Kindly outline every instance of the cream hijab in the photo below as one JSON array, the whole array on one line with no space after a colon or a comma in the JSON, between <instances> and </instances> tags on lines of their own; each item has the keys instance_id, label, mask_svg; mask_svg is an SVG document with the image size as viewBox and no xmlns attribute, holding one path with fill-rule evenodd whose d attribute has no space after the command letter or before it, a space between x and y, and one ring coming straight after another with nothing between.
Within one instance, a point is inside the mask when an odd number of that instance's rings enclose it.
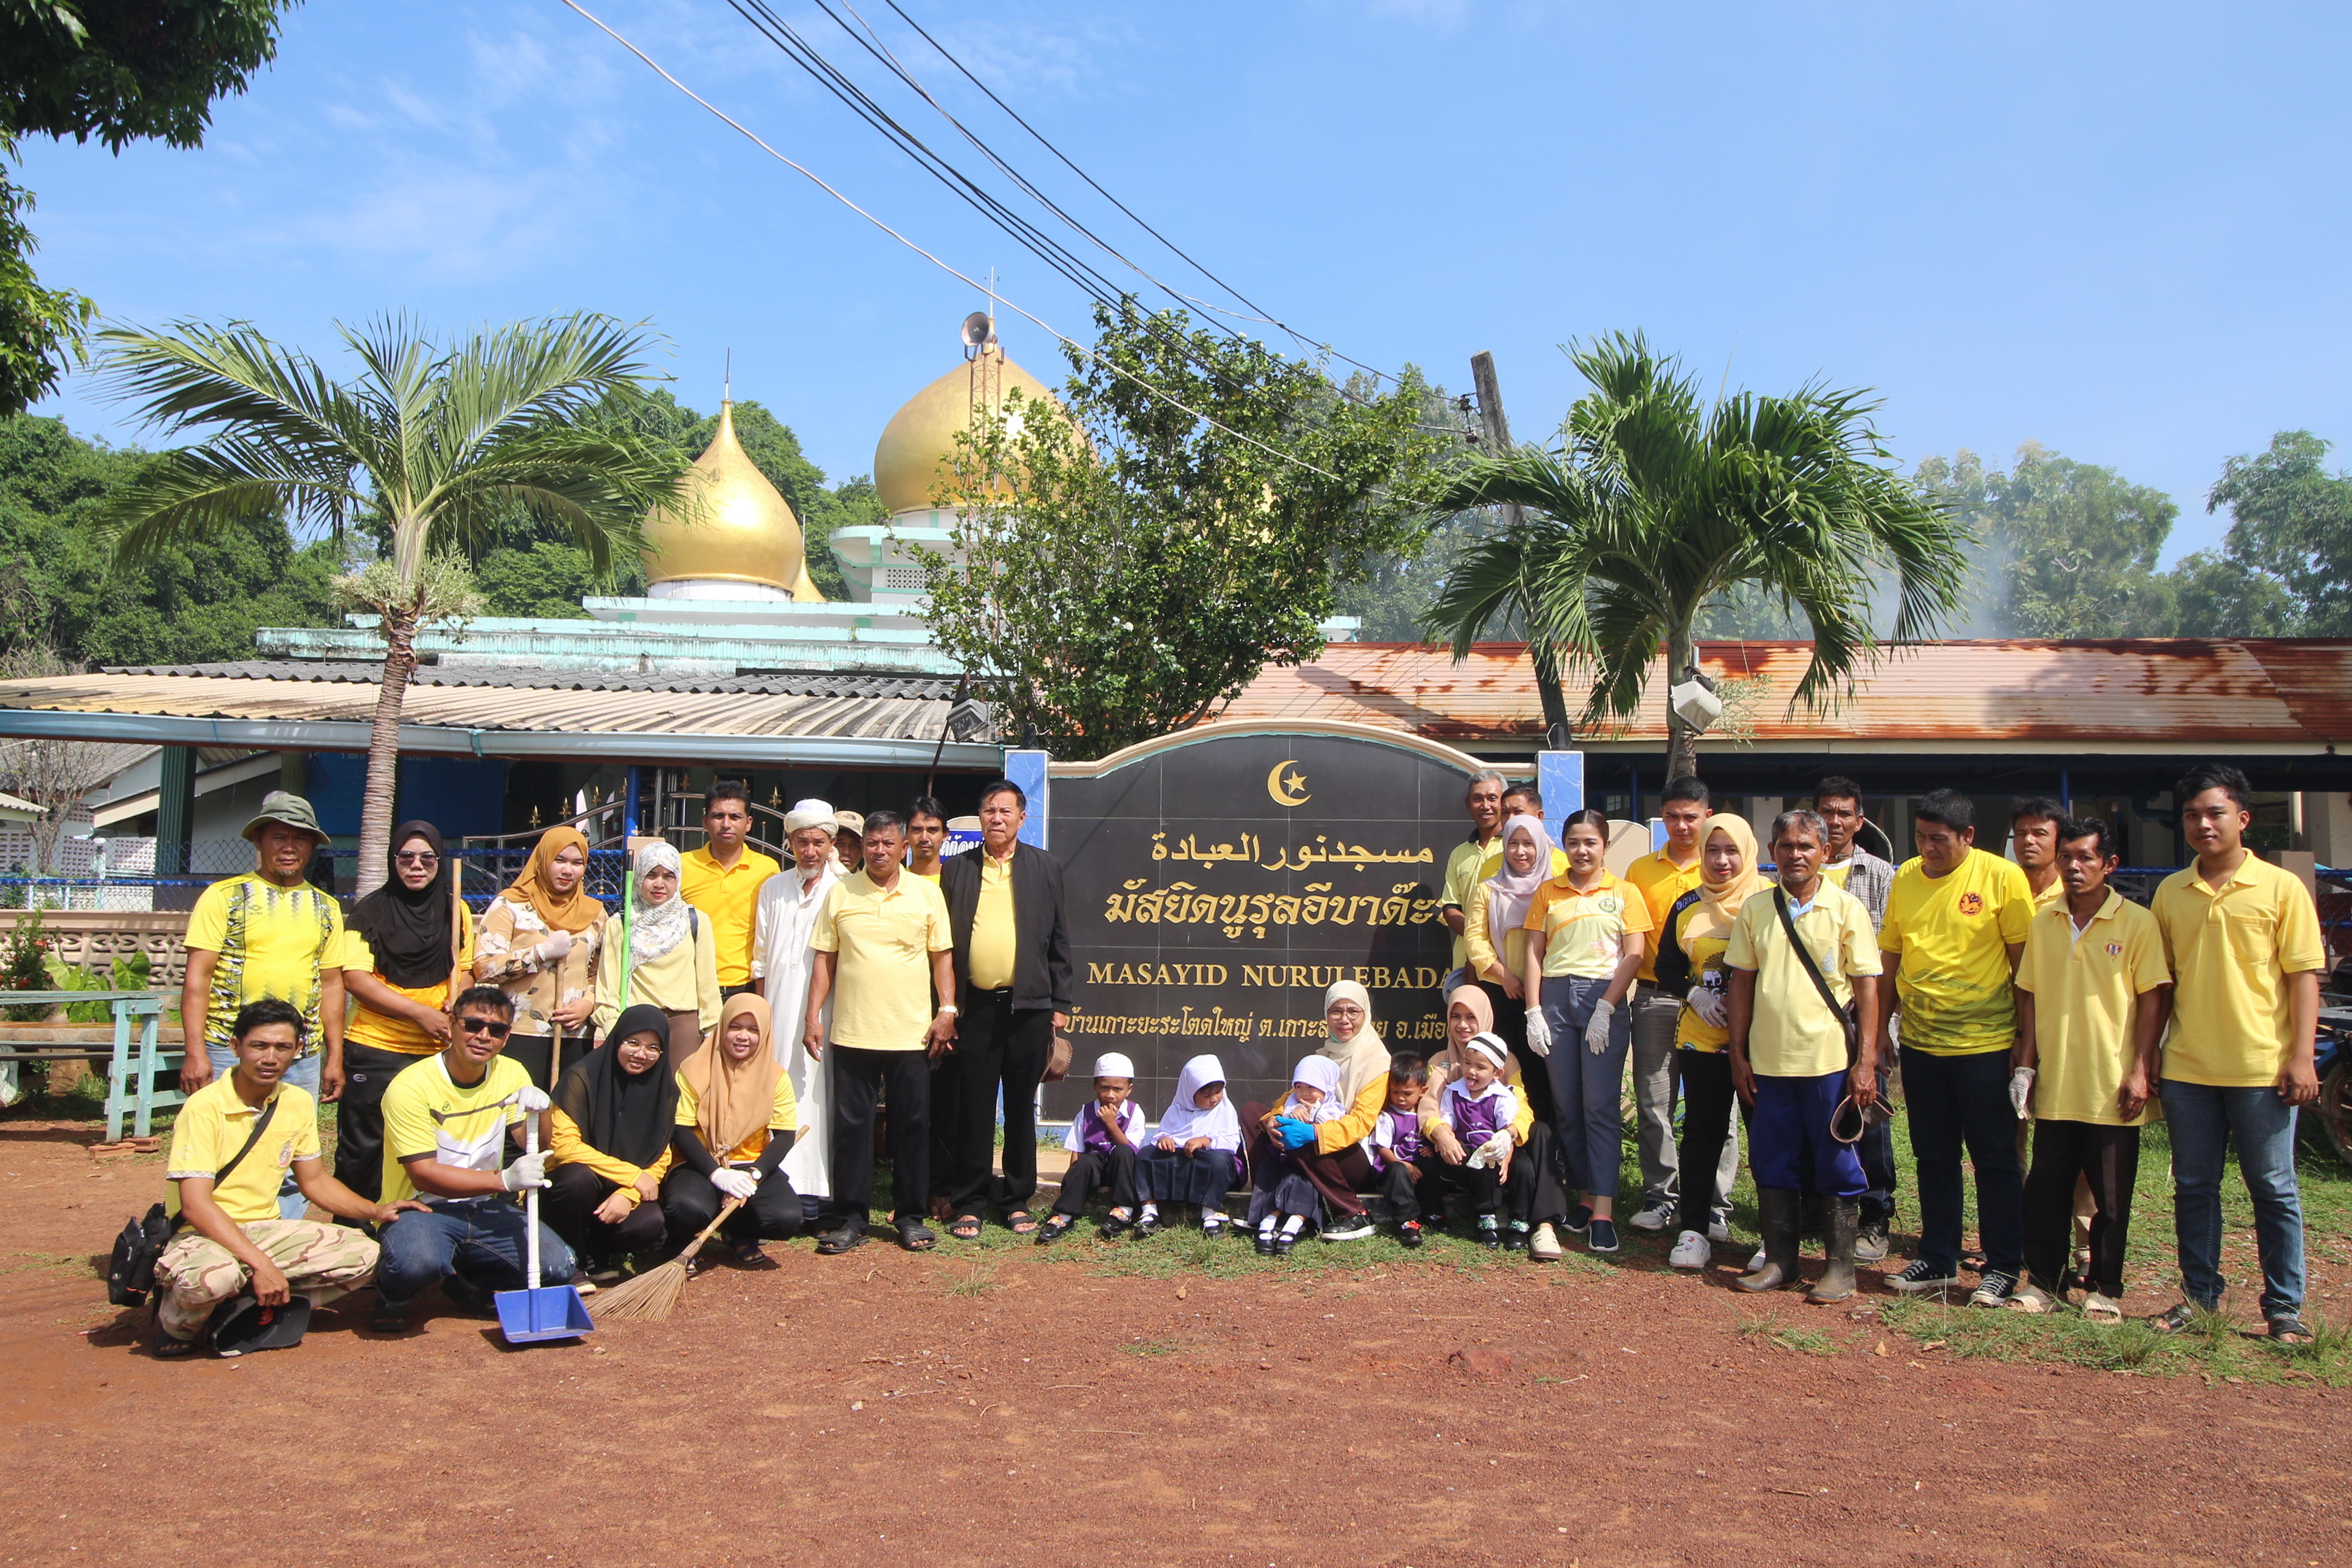
<instances>
[{"instance_id":1,"label":"cream hijab","mask_svg":"<svg viewBox=\"0 0 2352 1568\"><path fill-rule=\"evenodd\" d=\"M1699 833L1702 880L1700 902L1685 916L1679 936L1685 946L1707 938L1728 939L1734 921L1747 899L1768 887L1758 868L1758 847L1752 827L1743 816L1720 813L1709 816ZM1722 879L1709 878L1705 871L1705 847L1717 831L1723 833L1741 853L1742 864L1739 873Z\"/></svg>"},{"instance_id":2,"label":"cream hijab","mask_svg":"<svg viewBox=\"0 0 2352 1568\"><path fill-rule=\"evenodd\" d=\"M1344 1108L1352 1108L1373 1081L1385 1078L1390 1070L1391 1054L1374 1027L1368 991L1354 980L1342 980L1333 984L1326 993L1325 1012L1340 1000L1353 1000L1364 1014L1363 1022L1350 1040L1328 1039L1318 1054L1335 1062L1339 1071L1339 1097Z\"/></svg>"}]
</instances>

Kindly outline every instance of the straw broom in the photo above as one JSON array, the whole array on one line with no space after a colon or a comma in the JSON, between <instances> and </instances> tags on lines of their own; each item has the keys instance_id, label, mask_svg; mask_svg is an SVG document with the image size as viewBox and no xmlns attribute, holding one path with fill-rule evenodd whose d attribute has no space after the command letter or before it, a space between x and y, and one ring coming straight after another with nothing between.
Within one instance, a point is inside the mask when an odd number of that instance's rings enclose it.
<instances>
[{"instance_id":1,"label":"straw broom","mask_svg":"<svg viewBox=\"0 0 2352 1568\"><path fill-rule=\"evenodd\" d=\"M673 1259L612 1289L597 1293L591 1316L599 1320L665 1321L677 1306L688 1277L688 1262L741 1205L741 1200L730 1198L722 1205L715 1218Z\"/></svg>"}]
</instances>

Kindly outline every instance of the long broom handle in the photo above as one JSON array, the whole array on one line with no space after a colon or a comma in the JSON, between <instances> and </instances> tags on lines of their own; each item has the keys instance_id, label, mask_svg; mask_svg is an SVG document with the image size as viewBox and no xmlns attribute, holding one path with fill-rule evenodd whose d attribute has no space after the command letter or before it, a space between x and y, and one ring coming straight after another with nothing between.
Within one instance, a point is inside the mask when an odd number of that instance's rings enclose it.
<instances>
[{"instance_id":1,"label":"long broom handle","mask_svg":"<svg viewBox=\"0 0 2352 1568\"><path fill-rule=\"evenodd\" d=\"M539 1186L534 1184L526 1190L528 1271L527 1276L527 1290L535 1291L541 1288L541 1268L539 1226ZM536 1154L538 1151L539 1113L525 1111L527 1155Z\"/></svg>"},{"instance_id":2,"label":"long broom handle","mask_svg":"<svg viewBox=\"0 0 2352 1568\"><path fill-rule=\"evenodd\" d=\"M740 1207L743 1200L730 1197L725 1200L717 1215L677 1257L680 1259L692 1258L730 1215Z\"/></svg>"}]
</instances>

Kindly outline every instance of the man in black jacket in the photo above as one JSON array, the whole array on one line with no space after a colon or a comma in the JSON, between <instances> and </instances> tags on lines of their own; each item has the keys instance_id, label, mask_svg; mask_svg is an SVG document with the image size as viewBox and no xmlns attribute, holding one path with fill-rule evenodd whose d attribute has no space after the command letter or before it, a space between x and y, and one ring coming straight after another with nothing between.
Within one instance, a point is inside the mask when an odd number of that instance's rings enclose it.
<instances>
[{"instance_id":1,"label":"man in black jacket","mask_svg":"<svg viewBox=\"0 0 2352 1568\"><path fill-rule=\"evenodd\" d=\"M1019 842L1026 798L1017 784L1000 779L984 786L980 809L982 840L980 851L946 858L940 882L949 908L959 1015L956 1044L957 1117L950 1139L954 1160L951 1236L976 1240L992 1195L1015 1234L1033 1234L1038 1226L1029 1209L1036 1186L1034 1099L1056 1031L1066 1026L1072 984L1072 959L1064 912L1062 868L1048 852ZM992 1183L997 1097L1001 1087L1004 1122L1003 1176Z\"/></svg>"}]
</instances>

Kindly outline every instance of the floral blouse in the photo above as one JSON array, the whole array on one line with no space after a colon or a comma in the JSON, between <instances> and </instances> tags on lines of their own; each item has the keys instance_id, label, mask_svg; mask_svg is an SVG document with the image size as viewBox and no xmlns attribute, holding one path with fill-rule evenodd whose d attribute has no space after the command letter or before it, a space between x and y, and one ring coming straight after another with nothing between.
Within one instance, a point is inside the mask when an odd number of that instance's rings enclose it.
<instances>
[{"instance_id":1,"label":"floral blouse","mask_svg":"<svg viewBox=\"0 0 2352 1568\"><path fill-rule=\"evenodd\" d=\"M474 970L478 979L499 985L515 1002L514 1031L518 1035L550 1036L558 1028L551 1014L556 1007L593 996L598 962L609 917L600 916L595 924L575 935L570 951L551 965L543 963L536 950L551 933L534 908L501 898L493 900L479 922Z\"/></svg>"}]
</instances>

